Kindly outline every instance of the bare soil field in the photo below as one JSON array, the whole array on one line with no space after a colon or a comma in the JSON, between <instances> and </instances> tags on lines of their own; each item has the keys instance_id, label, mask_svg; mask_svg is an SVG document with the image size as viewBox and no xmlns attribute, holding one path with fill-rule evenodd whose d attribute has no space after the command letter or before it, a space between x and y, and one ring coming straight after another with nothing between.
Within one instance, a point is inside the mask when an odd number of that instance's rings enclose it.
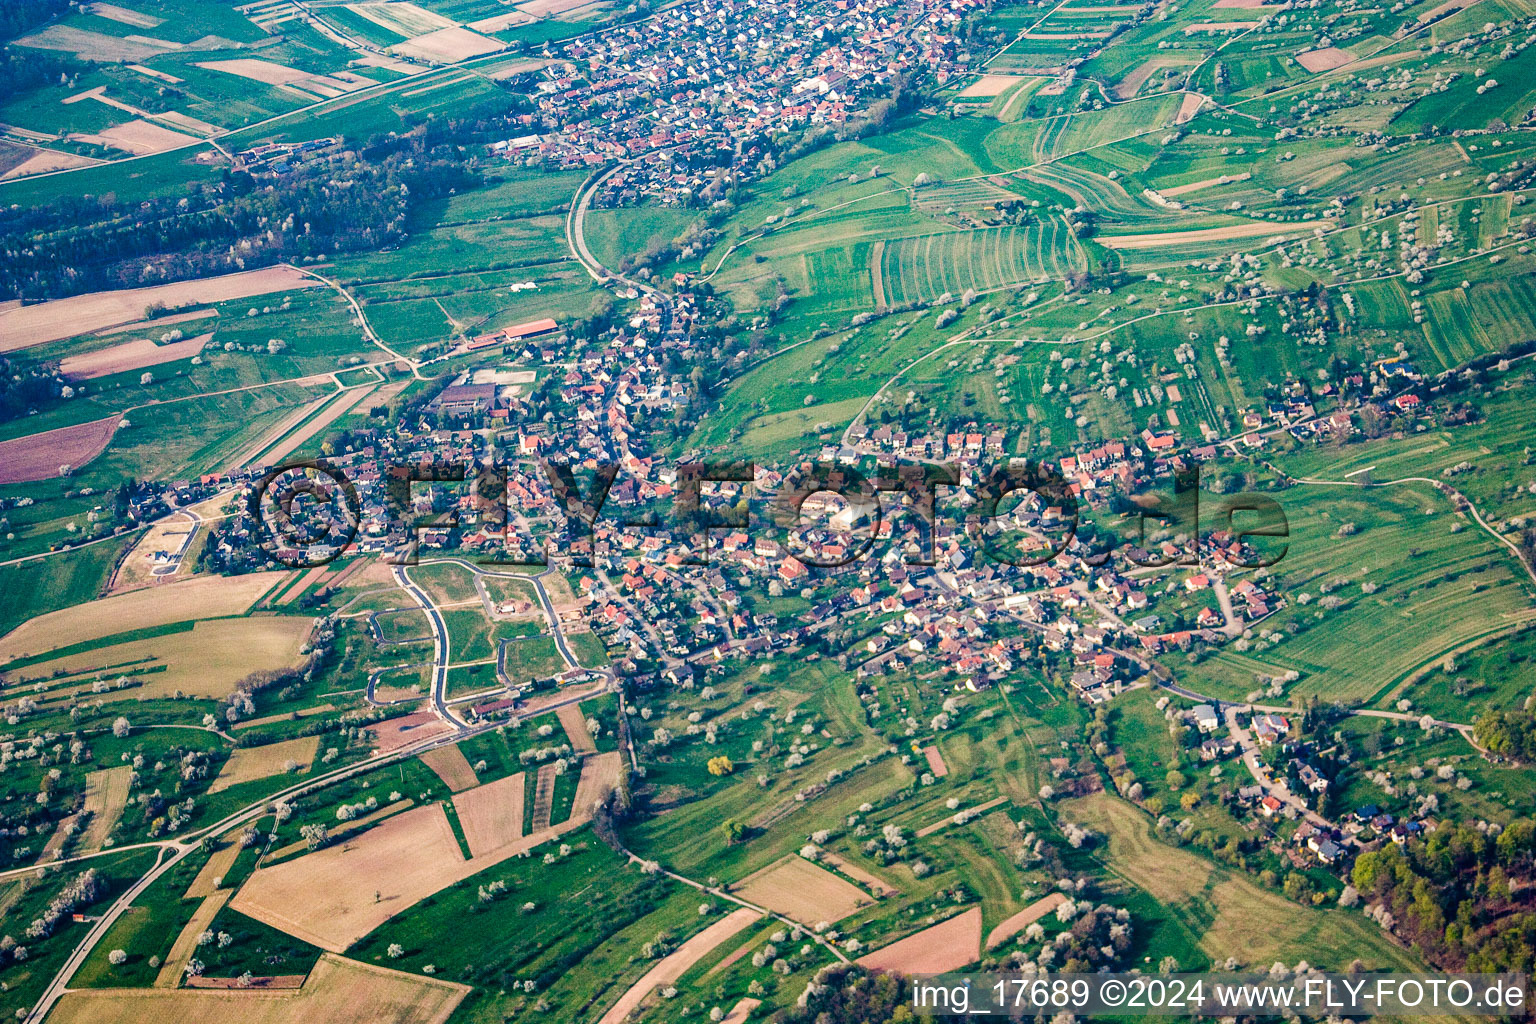
<instances>
[{"instance_id":1,"label":"bare soil field","mask_svg":"<svg viewBox=\"0 0 1536 1024\"><path fill-rule=\"evenodd\" d=\"M518 773L454 794L453 803L472 856L477 857L490 853L522 837L526 773Z\"/></svg>"},{"instance_id":2,"label":"bare soil field","mask_svg":"<svg viewBox=\"0 0 1536 1024\"><path fill-rule=\"evenodd\" d=\"M217 1020L236 1021L240 1024L368 1024L443 1024L470 991L470 987L390 970L331 955L322 956L298 990L229 991L216 989L99 989L70 991L57 1003L49 1019L57 1024L193 1024Z\"/></svg>"},{"instance_id":3,"label":"bare soil field","mask_svg":"<svg viewBox=\"0 0 1536 1024\"><path fill-rule=\"evenodd\" d=\"M330 404L320 414L309 420L274 447L262 455L263 465L278 465L293 452L372 395L377 388L365 386L347 390L330 399Z\"/></svg>"},{"instance_id":4,"label":"bare soil field","mask_svg":"<svg viewBox=\"0 0 1536 1024\"><path fill-rule=\"evenodd\" d=\"M441 63L452 63L502 49L506 45L499 41L459 27L450 27L413 38L389 48L393 52Z\"/></svg>"},{"instance_id":5,"label":"bare soil field","mask_svg":"<svg viewBox=\"0 0 1536 1024\"><path fill-rule=\"evenodd\" d=\"M256 464L261 455L278 443L291 431L331 399L333 395L324 395L298 407L282 419L268 432L247 448L236 453L214 471L226 475L246 466Z\"/></svg>"},{"instance_id":6,"label":"bare soil field","mask_svg":"<svg viewBox=\"0 0 1536 1024\"><path fill-rule=\"evenodd\" d=\"M730 888L732 893L750 902L763 906L808 926L813 926L821 922L835 923L873 902L869 896L851 883L794 853L756 872Z\"/></svg>"},{"instance_id":7,"label":"bare soil field","mask_svg":"<svg viewBox=\"0 0 1536 1024\"><path fill-rule=\"evenodd\" d=\"M308 717L323 714L337 710L335 705L327 703L311 707L300 709L296 711L264 716L243 721L228 727L228 731L235 732L276 722Z\"/></svg>"},{"instance_id":8,"label":"bare soil field","mask_svg":"<svg viewBox=\"0 0 1536 1024\"><path fill-rule=\"evenodd\" d=\"M65 357L60 364L60 371L67 377L75 379L90 379L155 366L198 355L213 336L211 332L197 337L162 345L148 339L140 339L85 353Z\"/></svg>"},{"instance_id":9,"label":"bare soil field","mask_svg":"<svg viewBox=\"0 0 1536 1024\"><path fill-rule=\"evenodd\" d=\"M252 271L133 289L105 291L0 310L0 354L115 326L144 320L147 307L158 304L170 308L211 303L308 287L319 287L320 283L284 265Z\"/></svg>"},{"instance_id":10,"label":"bare soil field","mask_svg":"<svg viewBox=\"0 0 1536 1024\"><path fill-rule=\"evenodd\" d=\"M130 695L136 698L170 697L175 693L217 699L230 695L241 680L255 671L272 671L299 665L301 648L312 629L312 619L300 616L261 616L198 621L192 630L111 645L38 663L21 671L26 678L38 679L59 674L70 675L94 673L109 679L134 669L142 673ZM130 593L164 594L180 584L167 584Z\"/></svg>"},{"instance_id":11,"label":"bare soil field","mask_svg":"<svg viewBox=\"0 0 1536 1024\"><path fill-rule=\"evenodd\" d=\"M270 777L285 772L290 763L298 765L296 771L306 770L312 765L319 746L319 736L297 738L256 747L236 748L208 789L210 795L246 782Z\"/></svg>"},{"instance_id":12,"label":"bare soil field","mask_svg":"<svg viewBox=\"0 0 1536 1024\"><path fill-rule=\"evenodd\" d=\"M18 147L31 149L31 154L20 162L15 164L0 175L0 181L53 171L92 165L100 161L78 155L40 148Z\"/></svg>"},{"instance_id":13,"label":"bare soil field","mask_svg":"<svg viewBox=\"0 0 1536 1024\"><path fill-rule=\"evenodd\" d=\"M177 516L151 526L127 554L122 558L109 586L111 592L118 593L161 582L170 582L183 567L181 563L169 561L183 551L194 528L193 521L183 516ZM161 572L174 565L175 572Z\"/></svg>"},{"instance_id":14,"label":"bare soil field","mask_svg":"<svg viewBox=\"0 0 1536 1024\"><path fill-rule=\"evenodd\" d=\"M420 760L429 768L455 793L470 789L478 785L480 781L457 744L434 749L420 755Z\"/></svg>"},{"instance_id":15,"label":"bare soil field","mask_svg":"<svg viewBox=\"0 0 1536 1024\"><path fill-rule=\"evenodd\" d=\"M1227 175L1157 190L1165 197L1176 197L1219 185L1248 180L1251 176L1251 172L1243 172L1236 175Z\"/></svg>"},{"instance_id":16,"label":"bare soil field","mask_svg":"<svg viewBox=\"0 0 1536 1024\"><path fill-rule=\"evenodd\" d=\"M230 904L235 909L324 949L343 950L392 917L430 895L498 863L567 834L590 821L592 802L616 786L622 758L617 751L585 760L570 820L464 860L440 802L397 814L351 839L273 866L258 868Z\"/></svg>"},{"instance_id":17,"label":"bare soil field","mask_svg":"<svg viewBox=\"0 0 1536 1024\"><path fill-rule=\"evenodd\" d=\"M1016 76L995 74L985 74L958 94L962 97L994 97L1001 94L1014 85L1024 79Z\"/></svg>"},{"instance_id":18,"label":"bare soil field","mask_svg":"<svg viewBox=\"0 0 1536 1024\"><path fill-rule=\"evenodd\" d=\"M1194 117L1208 100L1205 96L1195 93L1186 93L1183 97L1180 107L1175 117L1175 125L1181 125L1186 123Z\"/></svg>"},{"instance_id":19,"label":"bare soil field","mask_svg":"<svg viewBox=\"0 0 1536 1024\"><path fill-rule=\"evenodd\" d=\"M0 665L11 659L43 654L61 647L114 634L200 618L241 615L250 609L271 587L288 574L280 570L229 577L205 576L188 579L169 586L117 595L34 617L0 638Z\"/></svg>"},{"instance_id":20,"label":"bare soil field","mask_svg":"<svg viewBox=\"0 0 1536 1024\"><path fill-rule=\"evenodd\" d=\"M83 810L91 815L78 848L81 853L101 850L109 834L120 818L127 801L133 770L127 765L87 773Z\"/></svg>"},{"instance_id":21,"label":"bare soil field","mask_svg":"<svg viewBox=\"0 0 1536 1024\"><path fill-rule=\"evenodd\" d=\"M586 754L596 753L597 747L587 728L585 716L578 703L563 706L557 710L557 717L575 751Z\"/></svg>"},{"instance_id":22,"label":"bare soil field","mask_svg":"<svg viewBox=\"0 0 1536 1024\"><path fill-rule=\"evenodd\" d=\"M149 155L174 149L200 141L193 136L179 133L143 119L136 119L103 130L94 134L77 134L69 136L74 140L109 146L137 156Z\"/></svg>"},{"instance_id":23,"label":"bare soil field","mask_svg":"<svg viewBox=\"0 0 1536 1024\"><path fill-rule=\"evenodd\" d=\"M537 772L532 821L532 827L535 832L549 828L552 817L556 773L554 764L546 764L540 766Z\"/></svg>"},{"instance_id":24,"label":"bare soil field","mask_svg":"<svg viewBox=\"0 0 1536 1024\"><path fill-rule=\"evenodd\" d=\"M1254 222L1256 223L1189 231L1099 237L1095 240L1109 248L1120 249L1132 249L1151 248L1264 236L1285 237L1312 230L1316 226L1310 224L1288 225Z\"/></svg>"},{"instance_id":25,"label":"bare soil field","mask_svg":"<svg viewBox=\"0 0 1536 1024\"><path fill-rule=\"evenodd\" d=\"M106 449L121 417L115 416L29 435L0 443L0 485L28 482L53 478L59 475L60 467L66 465L76 469L90 462Z\"/></svg>"},{"instance_id":26,"label":"bare soil field","mask_svg":"<svg viewBox=\"0 0 1536 1024\"><path fill-rule=\"evenodd\" d=\"M195 320L218 316L216 309L199 309L169 315L111 327L94 332L97 337L104 337L131 332L159 332L164 328Z\"/></svg>"},{"instance_id":27,"label":"bare soil field","mask_svg":"<svg viewBox=\"0 0 1536 1024\"><path fill-rule=\"evenodd\" d=\"M869 968L908 974L934 974L956 971L980 959L981 950L982 910L976 907L860 958L856 963Z\"/></svg>"},{"instance_id":28,"label":"bare soil field","mask_svg":"<svg viewBox=\"0 0 1536 1024\"><path fill-rule=\"evenodd\" d=\"M935 778L944 778L949 774L948 769L936 745L927 745L922 751L931 772Z\"/></svg>"},{"instance_id":29,"label":"bare soil field","mask_svg":"<svg viewBox=\"0 0 1536 1024\"><path fill-rule=\"evenodd\" d=\"M989 932L986 938L985 948L990 950L1020 933L1032 923L1054 912L1061 903L1067 901L1068 897L1060 892L1053 892L1032 903L1027 907L1003 921Z\"/></svg>"},{"instance_id":30,"label":"bare soil field","mask_svg":"<svg viewBox=\"0 0 1536 1024\"><path fill-rule=\"evenodd\" d=\"M901 892L889 883L842 857L829 851L822 851L821 861L864 886L879 897L889 897L897 895Z\"/></svg>"},{"instance_id":31,"label":"bare soil field","mask_svg":"<svg viewBox=\"0 0 1536 1024\"><path fill-rule=\"evenodd\" d=\"M181 84L184 80L168 73L137 64L129 64L129 68L143 75L163 81L169 84Z\"/></svg>"},{"instance_id":32,"label":"bare soil field","mask_svg":"<svg viewBox=\"0 0 1536 1024\"><path fill-rule=\"evenodd\" d=\"M381 752L387 752L428 737L437 736L449 731L450 727L430 712L423 711L383 721L366 728L374 734L376 749Z\"/></svg>"},{"instance_id":33,"label":"bare soil field","mask_svg":"<svg viewBox=\"0 0 1536 1024\"><path fill-rule=\"evenodd\" d=\"M1113 87L1115 98L1126 99L1133 97L1156 72L1165 68L1189 66L1195 63L1194 58L1176 56L1168 57L1161 56L1148 59L1128 73Z\"/></svg>"},{"instance_id":34,"label":"bare soil field","mask_svg":"<svg viewBox=\"0 0 1536 1024\"><path fill-rule=\"evenodd\" d=\"M1347 64L1354 59L1353 55L1337 47L1327 47L1298 54L1296 59L1308 72L1317 73L1334 69Z\"/></svg>"},{"instance_id":35,"label":"bare soil field","mask_svg":"<svg viewBox=\"0 0 1536 1024\"><path fill-rule=\"evenodd\" d=\"M217 915L233 894L231 890L219 889L205 896L175 940L154 982L155 987L173 989L178 985L188 963L197 949L197 941L202 932L208 929Z\"/></svg>"},{"instance_id":36,"label":"bare soil field","mask_svg":"<svg viewBox=\"0 0 1536 1024\"><path fill-rule=\"evenodd\" d=\"M315 584L330 572L330 564L321 564L310 569L301 576L298 581L284 589L278 597L268 600L272 607L281 607L291 605L306 591L312 588Z\"/></svg>"},{"instance_id":37,"label":"bare soil field","mask_svg":"<svg viewBox=\"0 0 1536 1024\"><path fill-rule=\"evenodd\" d=\"M599 1024L621 1024L644 1000L655 989L669 985L677 980L691 967L710 952L760 919L761 915L747 908L739 908L689 938L652 968L624 993L620 998L600 1019Z\"/></svg>"},{"instance_id":38,"label":"bare soil field","mask_svg":"<svg viewBox=\"0 0 1536 1024\"><path fill-rule=\"evenodd\" d=\"M140 41L132 37L118 37L63 25L51 25L42 30L14 41L16 45L73 53L82 60L105 62L141 62L177 48L176 44L168 44L163 41Z\"/></svg>"},{"instance_id":39,"label":"bare soil field","mask_svg":"<svg viewBox=\"0 0 1536 1024\"><path fill-rule=\"evenodd\" d=\"M513 11L506 14L502 14L466 24L465 27L478 33L492 33L502 31L515 26L532 23L536 20L533 16L521 11Z\"/></svg>"},{"instance_id":40,"label":"bare soil field","mask_svg":"<svg viewBox=\"0 0 1536 1024\"><path fill-rule=\"evenodd\" d=\"M408 2L352 3L346 6L348 10L404 38L409 38L455 26L457 22Z\"/></svg>"},{"instance_id":41,"label":"bare soil field","mask_svg":"<svg viewBox=\"0 0 1536 1024\"><path fill-rule=\"evenodd\" d=\"M155 17L112 4L99 2L82 5L86 12L140 28L153 29L164 23L163 19Z\"/></svg>"},{"instance_id":42,"label":"bare soil field","mask_svg":"<svg viewBox=\"0 0 1536 1024\"><path fill-rule=\"evenodd\" d=\"M198 874L189 885L183 896L183 899L204 898L212 894L219 886L215 882L226 876L238 857L241 849L237 838L226 838L225 844L212 854Z\"/></svg>"},{"instance_id":43,"label":"bare soil field","mask_svg":"<svg viewBox=\"0 0 1536 1024\"><path fill-rule=\"evenodd\" d=\"M325 949L341 951L393 915L457 881L463 875L464 860L441 804L436 803L394 815L359 835L275 866L258 868L235 897L233 908Z\"/></svg>"}]
</instances>

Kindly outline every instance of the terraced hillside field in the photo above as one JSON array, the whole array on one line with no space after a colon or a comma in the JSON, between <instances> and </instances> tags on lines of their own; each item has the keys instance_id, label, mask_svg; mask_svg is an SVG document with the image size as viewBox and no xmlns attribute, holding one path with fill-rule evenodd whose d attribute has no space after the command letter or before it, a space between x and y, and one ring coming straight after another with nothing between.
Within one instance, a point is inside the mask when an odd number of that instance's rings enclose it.
<instances>
[{"instance_id":1,"label":"terraced hillside field","mask_svg":"<svg viewBox=\"0 0 1536 1024\"><path fill-rule=\"evenodd\" d=\"M936 300L946 294L957 297L969 290L983 292L1046 279L1058 280L1081 270L1085 264L1081 250L1065 223L1054 218L1038 226L1013 226L940 233L893 240L885 245L880 269L890 304Z\"/></svg>"}]
</instances>

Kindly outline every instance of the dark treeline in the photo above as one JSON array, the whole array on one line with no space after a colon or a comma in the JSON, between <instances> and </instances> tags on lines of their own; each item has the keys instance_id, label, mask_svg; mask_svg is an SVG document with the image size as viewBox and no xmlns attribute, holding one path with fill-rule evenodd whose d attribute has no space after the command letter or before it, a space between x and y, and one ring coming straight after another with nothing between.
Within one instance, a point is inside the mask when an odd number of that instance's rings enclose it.
<instances>
[{"instance_id":1,"label":"dark treeline","mask_svg":"<svg viewBox=\"0 0 1536 1024\"><path fill-rule=\"evenodd\" d=\"M0 0L0 39L14 38L68 11L70 0Z\"/></svg>"},{"instance_id":2,"label":"dark treeline","mask_svg":"<svg viewBox=\"0 0 1536 1024\"><path fill-rule=\"evenodd\" d=\"M21 417L39 405L58 397L62 384L55 374L56 364L49 363L23 368L14 365L4 358L0 358L0 423Z\"/></svg>"},{"instance_id":3,"label":"dark treeline","mask_svg":"<svg viewBox=\"0 0 1536 1024\"><path fill-rule=\"evenodd\" d=\"M350 153L312 162L276 180L257 180L242 171L228 172L218 182L191 186L185 195L123 204L112 196L64 196L47 206L0 210L0 297L39 301L98 289L135 287L256 267L290 259L336 252L378 249L401 240L411 203L475 186L478 182L451 147L428 148L420 137L393 144L389 152L360 158Z\"/></svg>"},{"instance_id":4,"label":"dark treeline","mask_svg":"<svg viewBox=\"0 0 1536 1024\"><path fill-rule=\"evenodd\" d=\"M6 83L8 90L18 94L41 86L58 82L62 79L71 78L88 69L86 65L65 55L51 51L5 46L0 46L0 80Z\"/></svg>"}]
</instances>

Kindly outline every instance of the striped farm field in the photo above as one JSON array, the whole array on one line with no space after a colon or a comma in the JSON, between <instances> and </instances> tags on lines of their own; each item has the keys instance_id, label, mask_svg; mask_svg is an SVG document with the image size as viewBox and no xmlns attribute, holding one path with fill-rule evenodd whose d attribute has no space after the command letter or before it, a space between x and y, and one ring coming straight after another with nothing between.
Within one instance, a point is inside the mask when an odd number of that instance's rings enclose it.
<instances>
[{"instance_id":1,"label":"striped farm field","mask_svg":"<svg viewBox=\"0 0 1536 1024\"><path fill-rule=\"evenodd\" d=\"M1058 280L1083 268L1084 261L1068 228L1061 221L1053 220L1037 226L1014 226L932 234L888 241L882 257L882 277L888 300L893 304L933 300L948 292L956 298L970 288L981 292L1042 279Z\"/></svg>"}]
</instances>

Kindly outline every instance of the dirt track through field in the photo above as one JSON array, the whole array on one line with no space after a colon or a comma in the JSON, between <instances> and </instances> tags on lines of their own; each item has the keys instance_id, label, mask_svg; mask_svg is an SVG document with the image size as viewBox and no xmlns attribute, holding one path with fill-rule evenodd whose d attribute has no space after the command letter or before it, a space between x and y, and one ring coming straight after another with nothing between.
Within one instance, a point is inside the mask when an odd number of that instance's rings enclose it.
<instances>
[{"instance_id":1,"label":"dirt track through field","mask_svg":"<svg viewBox=\"0 0 1536 1024\"><path fill-rule=\"evenodd\" d=\"M1032 923L1054 912L1061 903L1068 901L1068 897L1060 892L1053 892L1031 904L1023 910L1006 919L988 933L985 944L986 949L991 950L1021 932Z\"/></svg>"},{"instance_id":2,"label":"dirt track through field","mask_svg":"<svg viewBox=\"0 0 1536 1024\"><path fill-rule=\"evenodd\" d=\"M564 705L557 710L557 717L571 743L573 749L579 753L587 754L597 752L597 747L587 727L586 719L578 704Z\"/></svg>"},{"instance_id":3,"label":"dirt track through field","mask_svg":"<svg viewBox=\"0 0 1536 1024\"><path fill-rule=\"evenodd\" d=\"M534 831L547 829L551 823L556 775L555 765L551 764L541 765L537 773L532 826Z\"/></svg>"},{"instance_id":4,"label":"dirt track through field","mask_svg":"<svg viewBox=\"0 0 1536 1024\"><path fill-rule=\"evenodd\" d=\"M669 985L710 952L760 919L760 913L747 908L740 908L691 937L638 980L600 1019L599 1024L621 1024L643 1001L648 994L657 988Z\"/></svg>"},{"instance_id":5,"label":"dirt track through field","mask_svg":"<svg viewBox=\"0 0 1536 1024\"><path fill-rule=\"evenodd\" d=\"M87 773L84 809L92 815L78 849L80 853L100 851L121 816L128 798L133 769L126 765Z\"/></svg>"},{"instance_id":6,"label":"dirt track through field","mask_svg":"<svg viewBox=\"0 0 1536 1024\"><path fill-rule=\"evenodd\" d=\"M226 839L224 846L215 851L189 885L183 896L184 899L205 898L213 894L220 887L215 884L215 880L222 880L233 866L241 850L238 838L233 836Z\"/></svg>"},{"instance_id":7,"label":"dirt track through field","mask_svg":"<svg viewBox=\"0 0 1536 1024\"><path fill-rule=\"evenodd\" d=\"M178 935L153 984L159 988L175 988L197 948L197 940L201 933L208 930L214 919L233 894L232 890L220 889L206 896Z\"/></svg>"}]
</instances>

